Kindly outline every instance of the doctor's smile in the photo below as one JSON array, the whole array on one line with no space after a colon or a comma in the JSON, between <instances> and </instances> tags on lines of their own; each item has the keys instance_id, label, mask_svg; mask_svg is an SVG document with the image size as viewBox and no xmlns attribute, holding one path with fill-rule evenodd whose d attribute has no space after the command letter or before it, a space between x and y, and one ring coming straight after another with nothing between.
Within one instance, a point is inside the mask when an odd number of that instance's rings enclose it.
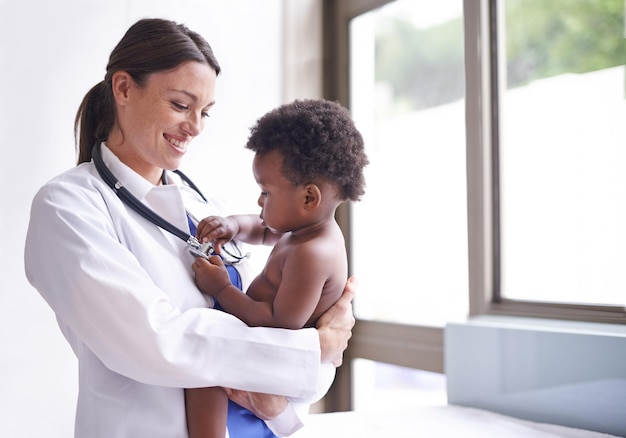
<instances>
[{"instance_id":1,"label":"doctor's smile","mask_svg":"<svg viewBox=\"0 0 626 438\"><path fill-rule=\"evenodd\" d=\"M191 141L191 139L190 139L186 141L182 140L178 140L166 134L164 134L164 138L177 150L184 154L186 151L188 146Z\"/></svg>"}]
</instances>

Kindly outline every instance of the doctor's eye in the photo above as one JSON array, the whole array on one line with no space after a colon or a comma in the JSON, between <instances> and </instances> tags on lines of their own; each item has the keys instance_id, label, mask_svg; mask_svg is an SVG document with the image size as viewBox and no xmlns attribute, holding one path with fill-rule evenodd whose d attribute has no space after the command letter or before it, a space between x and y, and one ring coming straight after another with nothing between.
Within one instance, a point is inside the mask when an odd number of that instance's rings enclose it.
<instances>
[{"instance_id":1,"label":"doctor's eye","mask_svg":"<svg viewBox=\"0 0 626 438\"><path fill-rule=\"evenodd\" d=\"M202 118L209 118L210 116L211 115L207 112L209 111L203 111L201 114Z\"/></svg>"},{"instance_id":2,"label":"doctor's eye","mask_svg":"<svg viewBox=\"0 0 626 438\"><path fill-rule=\"evenodd\" d=\"M186 105L182 104L178 102L172 102L172 104L175 108L176 109L182 111L188 110L190 108Z\"/></svg>"}]
</instances>

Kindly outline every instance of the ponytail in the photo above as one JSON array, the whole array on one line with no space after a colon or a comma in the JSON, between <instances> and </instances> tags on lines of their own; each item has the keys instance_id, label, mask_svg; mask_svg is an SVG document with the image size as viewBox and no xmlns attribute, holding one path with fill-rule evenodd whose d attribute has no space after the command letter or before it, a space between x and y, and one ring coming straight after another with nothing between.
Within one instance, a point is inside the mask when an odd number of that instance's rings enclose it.
<instances>
[{"instance_id":1,"label":"ponytail","mask_svg":"<svg viewBox=\"0 0 626 438\"><path fill-rule=\"evenodd\" d=\"M91 161L92 155L92 149L95 144L106 140L113 125L114 117L114 109L110 84L105 81L102 81L96 85L86 94L81 103L77 112L74 125L74 133L78 151L78 155L77 164Z\"/></svg>"}]
</instances>

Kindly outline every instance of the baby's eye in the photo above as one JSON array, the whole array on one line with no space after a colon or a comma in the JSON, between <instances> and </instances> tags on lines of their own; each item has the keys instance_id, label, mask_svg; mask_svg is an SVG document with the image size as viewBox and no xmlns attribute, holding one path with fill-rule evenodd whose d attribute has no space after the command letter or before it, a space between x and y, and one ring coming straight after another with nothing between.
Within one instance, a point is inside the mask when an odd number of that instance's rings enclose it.
<instances>
[{"instance_id":1,"label":"baby's eye","mask_svg":"<svg viewBox=\"0 0 626 438\"><path fill-rule=\"evenodd\" d=\"M201 114L202 117L205 118L209 118L210 116L210 115L207 111L203 111Z\"/></svg>"}]
</instances>

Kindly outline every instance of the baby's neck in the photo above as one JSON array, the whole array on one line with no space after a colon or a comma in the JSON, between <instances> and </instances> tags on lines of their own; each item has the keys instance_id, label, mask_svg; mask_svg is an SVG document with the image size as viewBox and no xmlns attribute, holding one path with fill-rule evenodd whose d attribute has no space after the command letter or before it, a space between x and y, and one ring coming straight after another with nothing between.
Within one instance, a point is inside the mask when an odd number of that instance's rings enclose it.
<instances>
[{"instance_id":1,"label":"baby's neck","mask_svg":"<svg viewBox=\"0 0 626 438\"><path fill-rule=\"evenodd\" d=\"M302 237L321 233L334 228L339 227L335 220L333 216L322 219L302 226L296 229L291 230L290 234L295 237Z\"/></svg>"}]
</instances>

